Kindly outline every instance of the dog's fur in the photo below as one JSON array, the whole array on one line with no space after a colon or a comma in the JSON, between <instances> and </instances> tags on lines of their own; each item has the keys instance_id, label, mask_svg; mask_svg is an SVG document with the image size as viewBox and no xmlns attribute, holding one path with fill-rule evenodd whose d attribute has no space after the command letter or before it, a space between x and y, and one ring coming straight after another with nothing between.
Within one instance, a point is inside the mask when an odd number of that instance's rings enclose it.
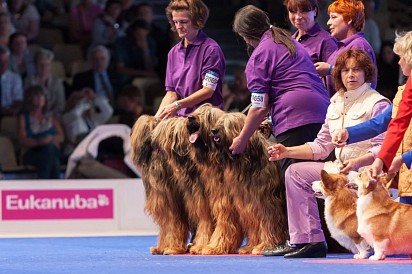
<instances>
[{"instance_id":1,"label":"dog's fur","mask_svg":"<svg viewBox=\"0 0 412 274\"><path fill-rule=\"evenodd\" d=\"M136 122L133 127L131 136L132 160L142 175L146 195L145 210L152 217L159 227L159 232L157 246L150 249L151 254L180 254L186 252L186 244L188 236L188 228L187 219L182 202L182 197L181 193L177 188L177 183L167 159L152 142L151 133L159 122L154 116L142 115Z\"/></svg>"},{"instance_id":2,"label":"dog's fur","mask_svg":"<svg viewBox=\"0 0 412 274\"><path fill-rule=\"evenodd\" d=\"M321 170L321 181L314 182L312 186L313 190L317 193L321 193L325 200L325 220L332 237L341 245L349 250L354 254L354 259L363 259L369 257L369 253L370 247L365 240L361 237L357 231L358 223L356 213L356 205L357 197L355 193L346 187L348 183L347 177L342 174L328 174L325 170Z\"/></svg>"},{"instance_id":3,"label":"dog's fur","mask_svg":"<svg viewBox=\"0 0 412 274\"><path fill-rule=\"evenodd\" d=\"M212 127L216 122L225 112L209 104L203 104L188 117L187 125L190 135L191 146L189 152L190 159L194 162L199 169L200 182L204 184L213 219L215 223L215 228L208 244L204 249L202 253L206 255L211 254L215 255L221 254L236 253L241 244L243 239L242 231L239 221L239 217L235 208L233 202L228 185L224 184L223 173L223 169L221 165L216 165L212 159L216 158L218 150L214 149L214 144L210 135Z\"/></svg>"},{"instance_id":4,"label":"dog's fur","mask_svg":"<svg viewBox=\"0 0 412 274\"><path fill-rule=\"evenodd\" d=\"M239 135L245 122L246 116L240 113L227 113L220 117L212 131L215 144L219 150L219 154L214 161L214 165L219 166L223 169L223 183L230 189L236 209L239 215L241 224L248 241L247 245L239 249L239 253L246 253L261 254L263 250L270 249L286 241L287 236L287 222L285 206L284 187L280 184L279 172L277 164L268 161L269 156L266 149L270 144L260 132L255 132L248 143L245 153L241 155L232 155L229 148L234 138Z\"/></svg>"},{"instance_id":5,"label":"dog's fur","mask_svg":"<svg viewBox=\"0 0 412 274\"><path fill-rule=\"evenodd\" d=\"M358 182L358 197L357 205L358 231L374 249L375 254L368 259L374 260L381 260L385 259L386 255L395 254L409 254L411 258L412 250L412 227L411 223L412 215L412 206L396 202L391 199L388 190L383 186L387 185L387 177L381 176L375 181L369 180L366 173L362 173Z\"/></svg>"},{"instance_id":6,"label":"dog's fur","mask_svg":"<svg viewBox=\"0 0 412 274\"><path fill-rule=\"evenodd\" d=\"M195 165L189 156L189 148L191 145L189 142L189 133L187 129L187 119L182 117L176 117L161 121L154 130L152 136L152 142L156 143L164 154L168 159L174 174L177 179L177 184L178 188L183 194L183 200L188 217L190 226L195 230L195 236L193 240L193 244L190 248L190 253L195 254L202 254L203 250L209 241L213 231L213 221L210 210L209 204L206 198L206 193L204 187L205 184L201 182L199 167Z\"/></svg>"}]
</instances>

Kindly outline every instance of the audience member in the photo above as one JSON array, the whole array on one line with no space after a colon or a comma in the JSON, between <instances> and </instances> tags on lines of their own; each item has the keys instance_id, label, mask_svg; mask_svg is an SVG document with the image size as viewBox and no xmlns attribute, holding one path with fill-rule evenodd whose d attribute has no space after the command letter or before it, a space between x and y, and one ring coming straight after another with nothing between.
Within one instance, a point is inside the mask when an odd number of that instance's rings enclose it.
<instances>
[{"instance_id":1,"label":"audience member","mask_svg":"<svg viewBox=\"0 0 412 274\"><path fill-rule=\"evenodd\" d=\"M143 107L142 101L142 95L140 89L132 85L128 85L123 88L119 94L117 98L117 107L119 118L119 123L128 125L131 129L135 122L141 115L146 113Z\"/></svg>"},{"instance_id":2,"label":"audience member","mask_svg":"<svg viewBox=\"0 0 412 274\"><path fill-rule=\"evenodd\" d=\"M250 96L251 98L250 93L247 86L247 81L246 76L244 71L245 67L240 67L234 70L234 83L232 91L232 93L234 96L232 102L227 106L227 110L230 111L236 111L240 112L246 109L249 105L251 101Z\"/></svg>"},{"instance_id":3,"label":"audience member","mask_svg":"<svg viewBox=\"0 0 412 274\"><path fill-rule=\"evenodd\" d=\"M40 49L35 56L36 74L32 76L27 77L25 81L25 86L26 88L33 85L40 85L44 89L47 102L46 109L47 111L60 116L63 112L65 108L65 90L64 85L62 79L52 74L51 66L54 56L53 52L49 50L45 49Z\"/></svg>"},{"instance_id":4,"label":"audience member","mask_svg":"<svg viewBox=\"0 0 412 274\"><path fill-rule=\"evenodd\" d=\"M278 142L286 146L299 145L314 139L324 120L329 102L329 97L324 85L318 75L308 54L301 44L290 37L289 33L270 24L269 19L265 12L253 6L249 5L237 11L233 25L234 32L244 39L247 44L253 50L245 69L248 89L251 93L251 108L249 109L246 122L239 136L235 137L229 149L235 154L243 153L248 143L249 139L269 112L272 120L272 130ZM285 170L294 161L290 159L285 159L279 163L282 182Z\"/></svg>"},{"instance_id":5,"label":"audience member","mask_svg":"<svg viewBox=\"0 0 412 274\"><path fill-rule=\"evenodd\" d=\"M210 103L215 106L223 108L222 86L225 69L225 61L223 53L218 44L212 39L208 37L202 30L209 16L209 8L200 0L187 1L183 0L171 1L166 9L166 15L173 31L176 31L181 41L172 48L169 53L165 80L166 93L157 111L156 116L163 119L175 116L186 116L203 103Z\"/></svg>"},{"instance_id":6,"label":"audience member","mask_svg":"<svg viewBox=\"0 0 412 274\"><path fill-rule=\"evenodd\" d=\"M18 73L24 80L28 76L33 76L35 73L35 68L34 59L32 55L29 51L27 45L27 39L25 35L21 33L17 32L10 36L9 44L10 54L10 61L9 65L12 72Z\"/></svg>"},{"instance_id":7,"label":"audience member","mask_svg":"<svg viewBox=\"0 0 412 274\"><path fill-rule=\"evenodd\" d=\"M104 45L111 49L117 39L125 34L121 31L121 23L119 19L122 9L122 5L121 1L117 0L110 0L106 2L104 11L98 16L94 22L92 34L92 47L99 45Z\"/></svg>"},{"instance_id":8,"label":"audience member","mask_svg":"<svg viewBox=\"0 0 412 274\"><path fill-rule=\"evenodd\" d=\"M0 12L0 45L7 46L9 45L9 39L11 34L15 32L15 30L12 25L10 20L10 16L5 12Z\"/></svg>"},{"instance_id":9,"label":"audience member","mask_svg":"<svg viewBox=\"0 0 412 274\"><path fill-rule=\"evenodd\" d=\"M154 67L156 63L156 50L154 41L149 36L149 26L146 21L137 18L128 28L126 32L126 36L118 39L115 45L115 58L116 69L121 79L122 85L126 84L130 84L135 77L158 77L154 70Z\"/></svg>"},{"instance_id":10,"label":"audience member","mask_svg":"<svg viewBox=\"0 0 412 274\"><path fill-rule=\"evenodd\" d=\"M24 102L24 107L23 114L19 116L18 131L18 136L19 142L28 149L23 155L23 164L35 166L38 179L56 179L60 178L60 145L64 139L64 133L58 120L50 113L46 111L46 106L47 102L43 88L40 86L31 86L25 91Z\"/></svg>"},{"instance_id":11,"label":"audience member","mask_svg":"<svg viewBox=\"0 0 412 274\"><path fill-rule=\"evenodd\" d=\"M9 49L5 47L0 45L0 97L1 115L5 116L12 115L16 115L20 112L23 98L23 90L21 77L16 73L12 72L9 68L9 58L10 54Z\"/></svg>"},{"instance_id":12,"label":"audience member","mask_svg":"<svg viewBox=\"0 0 412 274\"><path fill-rule=\"evenodd\" d=\"M34 40L38 35L40 27L40 16L35 6L29 2L31 0L9 0L8 2L9 10L12 16L12 20L13 24L16 28L16 32L17 31L25 35L28 41Z\"/></svg>"},{"instance_id":13,"label":"audience member","mask_svg":"<svg viewBox=\"0 0 412 274\"><path fill-rule=\"evenodd\" d=\"M319 24L315 21L319 12L319 8L316 0L285 0L284 5L288 8L289 19L293 26L297 28L297 31L291 36L296 40L303 45L303 46L309 54L313 63L320 62L326 62L329 57L337 48L337 42L329 33L321 28Z\"/></svg>"},{"instance_id":14,"label":"audience member","mask_svg":"<svg viewBox=\"0 0 412 274\"><path fill-rule=\"evenodd\" d=\"M91 88L85 87L80 91L76 91L71 94L66 104L66 110L62 117L62 122L66 133L67 141L64 154L67 156L72 152L75 147L89 132L97 126L103 124L109 120L113 113L113 109L110 105L106 96L98 96Z\"/></svg>"},{"instance_id":15,"label":"audience member","mask_svg":"<svg viewBox=\"0 0 412 274\"><path fill-rule=\"evenodd\" d=\"M91 49L88 54L88 62L92 68L86 71L75 74L73 80L72 87L72 91L77 91L81 90L86 87L91 89L97 94L95 95L106 97L114 106L114 99L116 95L116 79L114 74L109 70L110 56L110 51L104 46L100 45Z\"/></svg>"},{"instance_id":16,"label":"audience member","mask_svg":"<svg viewBox=\"0 0 412 274\"><path fill-rule=\"evenodd\" d=\"M348 50L338 56L333 73L333 78L337 92L331 99L325 122L314 141L298 146L286 146L279 144L269 147L270 161L288 158L307 160L318 160L326 158L335 148L331 134L345 126L355 125L381 114L390 103L387 99L371 88L370 83L376 71L368 53L361 50ZM290 242L284 246L268 251L267 255L278 256L284 255L285 258L303 258L326 257L325 235L322 231L316 198L311 187L313 182L320 179L321 169L327 169L331 165L339 167L341 172L357 171L362 167L371 164L380 148L384 136L380 135L372 139L340 149L335 149L335 154L338 161L334 163L310 162L301 162L290 165L285 174L285 180Z\"/></svg>"},{"instance_id":17,"label":"audience member","mask_svg":"<svg viewBox=\"0 0 412 274\"><path fill-rule=\"evenodd\" d=\"M390 100L394 99L398 85L399 73L399 66L398 64L399 58L393 51L393 42L389 41L386 41L382 43L381 51L378 58L378 66L377 64L378 72L378 76L377 91L379 92Z\"/></svg>"},{"instance_id":18,"label":"audience member","mask_svg":"<svg viewBox=\"0 0 412 274\"><path fill-rule=\"evenodd\" d=\"M373 48L371 46L364 37L364 34L361 32L365 24L364 7L360 0L337 0L328 6L328 12L330 16L328 23L332 36L338 40L338 49L333 53L330 56L326 62L321 62L315 63L316 69L321 77L327 76L326 79L327 89L329 90L331 97L335 92L331 76L333 67L337 58L341 53L350 49L360 49L366 51L375 65L376 67L376 60ZM372 82L372 88L376 88L377 82L377 77L376 75Z\"/></svg>"},{"instance_id":19,"label":"audience member","mask_svg":"<svg viewBox=\"0 0 412 274\"><path fill-rule=\"evenodd\" d=\"M380 53L381 49L381 37L379 28L376 22L373 18L373 16L375 8L375 1L373 0L363 0L363 2L365 9L365 25L363 30L365 37L365 38L370 44L374 50L375 54L377 55Z\"/></svg>"},{"instance_id":20,"label":"audience member","mask_svg":"<svg viewBox=\"0 0 412 274\"><path fill-rule=\"evenodd\" d=\"M80 2L70 10L69 19L69 31L72 42L77 42L82 45L83 49L87 49L91 42L92 38L92 31L93 25L96 19L102 12L102 8L98 5L93 3L93 0L80 0Z\"/></svg>"}]
</instances>

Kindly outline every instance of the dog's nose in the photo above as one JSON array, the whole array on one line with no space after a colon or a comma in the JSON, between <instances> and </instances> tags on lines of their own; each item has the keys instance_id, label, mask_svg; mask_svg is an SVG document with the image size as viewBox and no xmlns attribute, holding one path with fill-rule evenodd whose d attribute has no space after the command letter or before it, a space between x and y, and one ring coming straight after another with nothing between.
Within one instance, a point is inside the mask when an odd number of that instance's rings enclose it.
<instances>
[{"instance_id":1,"label":"dog's nose","mask_svg":"<svg viewBox=\"0 0 412 274\"><path fill-rule=\"evenodd\" d=\"M211 131L213 135L217 135L218 133L218 129L212 129Z\"/></svg>"}]
</instances>

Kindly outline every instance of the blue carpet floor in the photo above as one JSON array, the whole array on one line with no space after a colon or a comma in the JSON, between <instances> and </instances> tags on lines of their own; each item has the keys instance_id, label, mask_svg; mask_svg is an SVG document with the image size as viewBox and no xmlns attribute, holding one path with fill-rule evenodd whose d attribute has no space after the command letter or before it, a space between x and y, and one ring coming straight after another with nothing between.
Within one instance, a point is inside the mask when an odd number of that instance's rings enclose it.
<instances>
[{"instance_id":1,"label":"blue carpet floor","mask_svg":"<svg viewBox=\"0 0 412 274\"><path fill-rule=\"evenodd\" d=\"M327 259L285 259L281 257L241 256L236 255L224 256L192 256L188 255L170 256L154 256L149 253L149 247L155 244L157 238L151 236L143 237L130 237L96 237L74 238L8 238L0 239L0 273L111 273L178 274L216 273L233 274L256 273L260 274L271 273L283 273L292 274L311 273L315 274L326 273L338 274L343 273L357 273L362 274L383 273L387 274L412 273L412 261L404 257L393 257L381 262L370 262L366 260L353 260L351 254L329 254Z\"/></svg>"}]
</instances>

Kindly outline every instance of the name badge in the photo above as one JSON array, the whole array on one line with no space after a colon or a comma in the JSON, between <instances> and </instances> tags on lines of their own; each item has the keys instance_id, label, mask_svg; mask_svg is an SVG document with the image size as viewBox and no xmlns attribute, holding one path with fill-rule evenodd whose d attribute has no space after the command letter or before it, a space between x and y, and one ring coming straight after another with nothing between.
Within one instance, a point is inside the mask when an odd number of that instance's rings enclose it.
<instances>
[{"instance_id":1,"label":"name badge","mask_svg":"<svg viewBox=\"0 0 412 274\"><path fill-rule=\"evenodd\" d=\"M268 98L269 98L267 93L251 93L251 102L253 107L262 108L266 108L268 105Z\"/></svg>"},{"instance_id":2,"label":"name badge","mask_svg":"<svg viewBox=\"0 0 412 274\"><path fill-rule=\"evenodd\" d=\"M207 71L204 79L202 83L203 87L207 87L213 90L214 92L216 89L217 85L219 78L219 77L218 73L211 71Z\"/></svg>"}]
</instances>

